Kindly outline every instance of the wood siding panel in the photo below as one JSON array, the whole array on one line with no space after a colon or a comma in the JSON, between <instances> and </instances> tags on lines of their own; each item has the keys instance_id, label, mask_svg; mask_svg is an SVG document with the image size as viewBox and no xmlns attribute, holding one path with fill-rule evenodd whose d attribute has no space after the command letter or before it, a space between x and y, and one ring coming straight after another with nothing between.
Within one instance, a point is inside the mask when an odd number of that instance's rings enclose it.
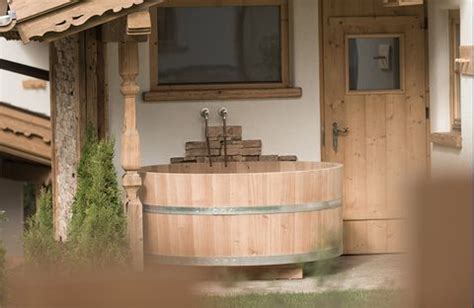
<instances>
[{"instance_id":1,"label":"wood siding panel","mask_svg":"<svg viewBox=\"0 0 474 308\"><path fill-rule=\"evenodd\" d=\"M403 233L405 221L400 220L363 220L359 221L344 221L344 253L349 254L384 253L399 253L405 251L404 245L406 244Z\"/></svg>"},{"instance_id":2,"label":"wood siding panel","mask_svg":"<svg viewBox=\"0 0 474 308\"><path fill-rule=\"evenodd\" d=\"M425 97L425 71L426 67L425 52L425 45L419 42L424 42L425 38L424 32L419 25L413 24L407 32L406 39L406 48L408 56L406 58L406 77L407 129L407 148L408 152L407 163L408 179L414 180L426 177L428 168L427 157L427 147L423 146L427 140L427 134L426 111L427 103Z\"/></svg>"}]
</instances>

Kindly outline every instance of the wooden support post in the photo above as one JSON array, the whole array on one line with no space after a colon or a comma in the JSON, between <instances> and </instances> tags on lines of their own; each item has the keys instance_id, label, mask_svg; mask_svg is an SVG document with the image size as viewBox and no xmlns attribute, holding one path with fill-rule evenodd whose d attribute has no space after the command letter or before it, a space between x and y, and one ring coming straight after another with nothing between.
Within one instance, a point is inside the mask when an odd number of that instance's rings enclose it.
<instances>
[{"instance_id":1,"label":"wooden support post","mask_svg":"<svg viewBox=\"0 0 474 308\"><path fill-rule=\"evenodd\" d=\"M77 186L76 171L80 155L80 145L79 141L80 121L79 111L81 92L80 64L81 50L80 35L73 35L54 42L51 46L50 54L51 58L50 64L51 84L51 111L52 131L53 153L52 152L54 221L56 239L60 241L67 241L68 227L72 214L72 206Z\"/></svg>"},{"instance_id":2,"label":"wooden support post","mask_svg":"<svg viewBox=\"0 0 474 308\"><path fill-rule=\"evenodd\" d=\"M51 44L50 55L51 105L52 138L53 150L52 157L53 177L52 181L53 185L54 216L55 234L56 240L67 241L68 228L72 213L72 206L77 185L77 168L84 139L86 127L91 124L97 128L97 132L100 137L105 137L107 129L107 99L105 45L101 40L101 28L93 28L79 34L69 36L58 40Z\"/></svg>"},{"instance_id":3,"label":"wooden support post","mask_svg":"<svg viewBox=\"0 0 474 308\"><path fill-rule=\"evenodd\" d=\"M138 196L138 191L143 183L138 173L140 166L140 147L139 134L136 125L136 97L139 92L139 86L136 80L139 72L138 47L138 43L134 41L120 42L119 61L120 74L122 79L121 92L124 98L124 107L123 124L121 156L122 167L126 173L123 177L123 186L126 192L125 209L128 219L128 228L129 242L132 254L132 262L135 269L139 270L143 270L143 218L142 205Z\"/></svg>"}]
</instances>

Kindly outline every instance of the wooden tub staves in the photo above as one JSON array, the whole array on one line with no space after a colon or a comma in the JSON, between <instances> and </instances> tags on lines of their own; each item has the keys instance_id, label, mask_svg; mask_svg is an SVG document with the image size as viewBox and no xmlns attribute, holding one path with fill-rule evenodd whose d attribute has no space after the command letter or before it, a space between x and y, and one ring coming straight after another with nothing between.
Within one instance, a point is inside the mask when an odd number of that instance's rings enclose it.
<instances>
[{"instance_id":1,"label":"wooden tub staves","mask_svg":"<svg viewBox=\"0 0 474 308\"><path fill-rule=\"evenodd\" d=\"M342 166L334 163L294 162L251 162L245 163L231 163L227 168L218 163L211 167L206 164L188 164L153 166L142 169L143 183L141 198L144 205L144 232L145 252L147 259L166 264L209 266L257 266L295 264L337 257L342 254Z\"/></svg>"}]
</instances>

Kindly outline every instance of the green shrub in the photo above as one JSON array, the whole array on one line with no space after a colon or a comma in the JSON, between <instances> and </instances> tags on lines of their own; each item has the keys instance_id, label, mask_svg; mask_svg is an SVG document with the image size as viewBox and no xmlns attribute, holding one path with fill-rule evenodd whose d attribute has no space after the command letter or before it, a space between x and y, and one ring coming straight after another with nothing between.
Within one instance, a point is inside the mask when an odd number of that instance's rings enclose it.
<instances>
[{"instance_id":1,"label":"green shrub","mask_svg":"<svg viewBox=\"0 0 474 308\"><path fill-rule=\"evenodd\" d=\"M42 194L36 215L27 220L27 229L24 237L25 259L27 265L43 269L58 269L58 265L97 267L104 268L110 266L123 265L127 263L129 255L126 237L126 221L123 211L122 200L113 163L114 151L114 142L107 140L99 141L91 129L87 129L86 140L77 172L78 180L78 187L72 207L72 218L69 225L68 240L64 247L54 240L52 197L50 190L45 190Z\"/></svg>"},{"instance_id":2,"label":"green shrub","mask_svg":"<svg viewBox=\"0 0 474 308\"><path fill-rule=\"evenodd\" d=\"M26 229L24 237L24 246L25 262L28 266L32 266L36 268L47 269L54 267L57 267L62 258L59 243L55 241L54 236L53 216L52 195L50 189L45 188L41 192L36 214L29 218L26 223Z\"/></svg>"},{"instance_id":3,"label":"green shrub","mask_svg":"<svg viewBox=\"0 0 474 308\"><path fill-rule=\"evenodd\" d=\"M73 206L73 214L69 232L68 252L70 261L76 265L102 268L112 266L125 265L128 260L128 244L126 238L126 221L123 211L122 200L113 163L114 151L114 142L109 140L97 141L96 137L90 132L86 135L88 139L84 148L78 171L78 188Z\"/></svg>"},{"instance_id":4,"label":"green shrub","mask_svg":"<svg viewBox=\"0 0 474 308\"><path fill-rule=\"evenodd\" d=\"M85 144L83 146L77 173L78 180L77 189L72 208L72 218L69 225L69 240L72 242L77 242L77 237L81 234L81 230L84 222L88 205L88 196L92 183L92 178L91 169L89 164L94 158L95 152L97 149L98 140L91 126L89 126L86 132Z\"/></svg>"}]
</instances>

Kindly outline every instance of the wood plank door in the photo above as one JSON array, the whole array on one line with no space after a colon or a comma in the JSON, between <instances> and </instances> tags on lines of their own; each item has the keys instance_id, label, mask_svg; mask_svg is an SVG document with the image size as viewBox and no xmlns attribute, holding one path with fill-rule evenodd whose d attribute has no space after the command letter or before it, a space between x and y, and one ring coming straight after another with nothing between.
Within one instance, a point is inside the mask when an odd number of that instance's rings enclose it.
<instances>
[{"instance_id":1,"label":"wood plank door","mask_svg":"<svg viewBox=\"0 0 474 308\"><path fill-rule=\"evenodd\" d=\"M408 183L427 175L427 129L425 89L425 37L421 19L417 16L391 17L336 17L328 19L323 40L324 66L324 160L344 163L344 251L350 254L381 253L402 252L402 235ZM334 131L336 125L339 132Z\"/></svg>"}]
</instances>

